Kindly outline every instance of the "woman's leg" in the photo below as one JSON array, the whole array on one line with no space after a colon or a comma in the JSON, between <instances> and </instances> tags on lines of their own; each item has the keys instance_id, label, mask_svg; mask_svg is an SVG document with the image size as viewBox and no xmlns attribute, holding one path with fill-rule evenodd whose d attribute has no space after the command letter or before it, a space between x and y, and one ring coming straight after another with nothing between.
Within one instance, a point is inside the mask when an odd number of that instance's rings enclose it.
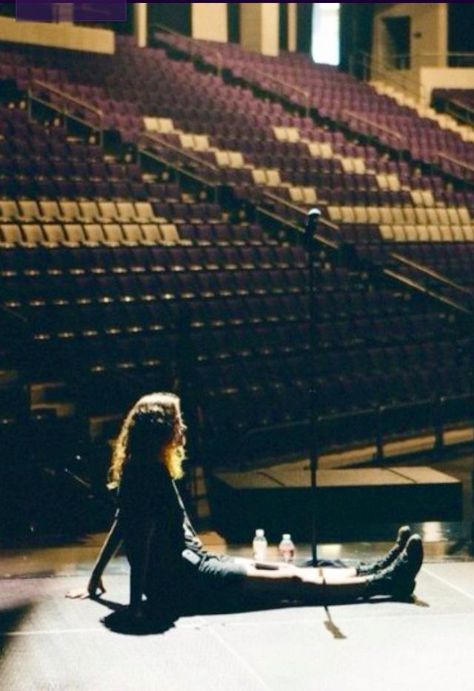
<instances>
[{"instance_id":1,"label":"woman's leg","mask_svg":"<svg viewBox=\"0 0 474 691\"><path fill-rule=\"evenodd\" d=\"M252 562L247 562L246 569L245 587L249 593L268 593L278 597L309 601L340 600L366 598L375 595L390 595L403 596L410 595L415 585L415 577L421 566L423 558L423 549L420 536L412 536L408 541L406 547L390 566L375 575L357 576L353 569L336 569L302 568L286 565L275 565L270 570L269 565L259 565Z\"/></svg>"},{"instance_id":2,"label":"woman's leg","mask_svg":"<svg viewBox=\"0 0 474 691\"><path fill-rule=\"evenodd\" d=\"M399 528L395 543L388 553L381 558L373 562L366 563L364 562L360 562L357 567L357 575L362 576L367 576L372 575L390 566L395 560L404 550L411 534L411 530L409 526L405 525Z\"/></svg>"},{"instance_id":3,"label":"woman's leg","mask_svg":"<svg viewBox=\"0 0 474 691\"><path fill-rule=\"evenodd\" d=\"M355 569L307 568L300 568L288 565L280 565L274 570L262 569L250 562L247 566L247 575L245 581L245 587L249 593L261 594L266 593L277 597L308 601L316 601L326 599L347 598L356 599L363 596L367 582L367 577L357 577Z\"/></svg>"},{"instance_id":4,"label":"woman's leg","mask_svg":"<svg viewBox=\"0 0 474 691\"><path fill-rule=\"evenodd\" d=\"M323 578L325 583L333 583L344 582L359 576L366 576L373 575L379 571L390 566L404 549L411 534L409 526L401 526L398 531L396 541L394 545L385 556L372 563L360 563L356 566L352 567L333 568L329 567L318 568L308 567L297 570L296 573L305 572L300 575L307 580L318 580L318 578ZM250 559L240 558L238 559L249 566L256 564L257 571L279 570L283 571L280 576L276 575L273 579L284 578L285 574L284 570L293 569L293 575L295 575L294 566L275 562L268 562L256 563ZM261 577L265 578L264 572Z\"/></svg>"}]
</instances>

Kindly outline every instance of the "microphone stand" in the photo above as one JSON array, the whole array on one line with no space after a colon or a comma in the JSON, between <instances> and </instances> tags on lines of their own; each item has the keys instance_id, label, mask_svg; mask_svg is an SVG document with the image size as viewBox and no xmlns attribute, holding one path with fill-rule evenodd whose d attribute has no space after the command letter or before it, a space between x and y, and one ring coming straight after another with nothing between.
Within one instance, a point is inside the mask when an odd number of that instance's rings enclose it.
<instances>
[{"instance_id":1,"label":"microphone stand","mask_svg":"<svg viewBox=\"0 0 474 691\"><path fill-rule=\"evenodd\" d=\"M310 434L311 511L311 559L307 566L317 566L317 513L316 500L318 453L318 420L316 374L316 303L315 298L316 278L314 262L314 236L321 213L320 209L312 208L307 215L304 234L305 243L308 254L309 280L309 322L310 342L309 354L310 358L309 377L309 410Z\"/></svg>"}]
</instances>

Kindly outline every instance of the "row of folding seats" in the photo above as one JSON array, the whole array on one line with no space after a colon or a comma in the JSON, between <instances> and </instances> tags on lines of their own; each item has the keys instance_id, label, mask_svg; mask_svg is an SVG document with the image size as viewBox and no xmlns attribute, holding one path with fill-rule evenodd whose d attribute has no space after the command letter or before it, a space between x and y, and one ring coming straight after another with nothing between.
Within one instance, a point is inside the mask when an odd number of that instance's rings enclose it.
<instances>
[{"instance_id":1,"label":"row of folding seats","mask_svg":"<svg viewBox=\"0 0 474 691\"><path fill-rule=\"evenodd\" d=\"M317 317L320 321L330 321L336 319L343 319L356 316L392 316L413 313L413 307L405 301L398 298L388 290L381 289L377 291L366 291L354 290L322 292L315 296L315 301Z\"/></svg>"},{"instance_id":2,"label":"row of folding seats","mask_svg":"<svg viewBox=\"0 0 474 691\"><path fill-rule=\"evenodd\" d=\"M105 304L128 305L132 312L137 304L138 313L145 314L142 309L143 304L163 311L163 322L170 313L176 317L176 323L184 322L194 329L219 328L229 325L289 322L306 320L308 315L307 303L304 296L297 295L232 297L216 299L199 299L188 301L166 299L167 295L160 295L160 299L156 301L156 292L143 293L144 300L129 291L129 283L122 280L113 280L109 277L100 277L95 282L80 276L71 291L54 300L48 286L44 286L45 292L41 293L39 289L34 297L19 282L10 286L4 297L4 306L25 312L41 327L58 323L73 331L80 312L89 312L93 314L96 306ZM97 287L101 292L98 298ZM150 299L146 300L148 294Z\"/></svg>"},{"instance_id":3,"label":"row of folding seats","mask_svg":"<svg viewBox=\"0 0 474 691\"><path fill-rule=\"evenodd\" d=\"M199 287L188 280L188 274L177 274L181 280L170 274L148 275L86 275L72 276L65 286L62 276L35 276L25 280L25 276L7 276L3 281L2 302L5 307L27 313L37 329L66 333L84 321L80 315L87 311L92 317L92 324L112 323L99 317L103 305L128 306L127 316L135 312L134 324L148 314L142 307L155 303L155 318L162 308L161 320L168 324L186 323L191 329L201 330L248 324L275 324L307 321L309 314L308 295L301 291L298 273L293 271L290 275L295 281L292 292L277 293L268 282L256 281L253 286L256 292L250 292L248 282L242 281L232 286L227 273L220 274L219 291L211 284L213 299L208 296L206 282ZM344 304L344 293L318 297L318 305L322 321L317 325L318 341L322 347L351 342L388 341L425 340L433 335L441 325L437 314L414 315L387 309L380 298L368 300L370 293L355 300L353 295L348 309L347 300L342 314L337 313L337 307ZM117 309L109 307L110 314L118 315ZM335 311L339 321L334 321Z\"/></svg>"},{"instance_id":4,"label":"row of folding seats","mask_svg":"<svg viewBox=\"0 0 474 691\"><path fill-rule=\"evenodd\" d=\"M382 242L381 234L378 226L374 224L356 224L340 223L339 227L342 239L349 242L352 242L357 245L362 244Z\"/></svg>"},{"instance_id":5,"label":"row of folding seats","mask_svg":"<svg viewBox=\"0 0 474 691\"><path fill-rule=\"evenodd\" d=\"M163 334L171 335L177 331L182 320L180 306L176 303L135 303L89 302L84 304L67 305L51 304L38 304L34 306L22 307L21 314L27 317L36 345L41 344L50 348L57 342L64 344L95 340L107 335L110 339L124 335L136 336L142 334L156 335Z\"/></svg>"},{"instance_id":6,"label":"row of folding seats","mask_svg":"<svg viewBox=\"0 0 474 691\"><path fill-rule=\"evenodd\" d=\"M173 201L149 202L113 201L84 201L24 200L20 199L0 201L0 219L4 221L39 222L73 222L86 223L97 222L101 223L120 222L125 223L138 222L145 223L162 221L172 218L179 222L188 219L211 222L222 220L222 209L217 204Z\"/></svg>"},{"instance_id":7,"label":"row of folding seats","mask_svg":"<svg viewBox=\"0 0 474 691\"><path fill-rule=\"evenodd\" d=\"M236 360L241 360L247 358L286 357L290 355L301 354L309 350L309 321L297 323L255 326L229 326L224 329L215 329L191 332L189 342L189 351L195 361L199 365Z\"/></svg>"},{"instance_id":8,"label":"row of folding seats","mask_svg":"<svg viewBox=\"0 0 474 691\"><path fill-rule=\"evenodd\" d=\"M306 293L306 286L300 272L296 270L270 270L263 272L216 272L212 274L182 272L142 273L77 274L73 272L65 279L64 275L50 274L7 274L2 276L2 287L0 300L7 306L50 304L64 305L103 302L150 302L158 300L175 301L213 300L214 298L302 294ZM343 305L345 293L341 292L337 301L332 293L326 293L328 301L324 303L322 295L317 298L325 306L325 314L331 314L330 306ZM363 313L372 311L369 306L379 304L374 300L369 302L368 295L357 300L353 297L351 304L356 304ZM349 312L346 301L345 312Z\"/></svg>"},{"instance_id":9,"label":"row of folding seats","mask_svg":"<svg viewBox=\"0 0 474 691\"><path fill-rule=\"evenodd\" d=\"M219 303L194 303L188 310L185 306L175 303L126 303L100 302L84 304L37 304L24 309L22 313L27 315L36 340L52 342L56 340L68 341L80 339L95 339L107 334L111 337L127 334L132 336L143 333L173 333L185 324L197 333L201 330L203 336L210 328L224 331L242 326L249 328L260 325L273 328L279 326L301 322L304 315L291 313L292 309L302 306L286 298L254 298L245 300L241 299L224 299ZM249 310L244 314L240 313L243 307ZM197 345L203 341L198 338L193 345Z\"/></svg>"},{"instance_id":10,"label":"row of folding seats","mask_svg":"<svg viewBox=\"0 0 474 691\"><path fill-rule=\"evenodd\" d=\"M53 201L12 200L0 202L0 219L7 221L33 221L50 222L54 221L69 222L156 222L160 220L171 219L179 223L187 220L194 221L218 222L222 221L222 210L220 206L212 203L168 201L145 202L117 201Z\"/></svg>"},{"instance_id":11,"label":"row of folding seats","mask_svg":"<svg viewBox=\"0 0 474 691\"><path fill-rule=\"evenodd\" d=\"M106 328L113 330L173 331L183 326L195 333L200 332L205 333L210 329L221 329L263 326L272 327L305 323L308 319L307 303L303 297L287 296L223 298L218 301L168 302L130 303L126 301L123 314L131 318L129 327L120 313L111 303L122 306L117 295L111 292L110 296L105 295L102 302L95 303L85 293L84 304L48 304L40 303L21 310L28 316L35 334L43 334L43 338L70 338L84 334L94 336ZM316 328L318 348L331 350L335 348L364 347L372 345L387 345L429 342L439 334L440 324L436 316L423 315L411 316L383 317L371 316L348 318L343 321L317 323ZM103 322L98 321L101 315L106 315Z\"/></svg>"},{"instance_id":12,"label":"row of folding seats","mask_svg":"<svg viewBox=\"0 0 474 691\"><path fill-rule=\"evenodd\" d=\"M201 202L167 202L165 201L161 202L157 201L152 203L154 212L157 216L172 219L174 223L191 222L206 222L210 223L217 222L222 222L223 214L222 208L217 203Z\"/></svg>"},{"instance_id":13,"label":"row of folding seats","mask_svg":"<svg viewBox=\"0 0 474 691\"><path fill-rule=\"evenodd\" d=\"M412 243L428 242L459 243L474 242L474 223L463 225L413 225L409 224L403 225L393 224L395 225L384 224L380 225L380 234L384 240L391 242Z\"/></svg>"},{"instance_id":14,"label":"row of folding seats","mask_svg":"<svg viewBox=\"0 0 474 691\"><path fill-rule=\"evenodd\" d=\"M82 373L87 373L96 375L116 372L122 375L135 375L139 377L134 383L132 378L129 383L144 387L149 385L156 386L159 381L167 380L175 376L175 356L179 343L176 335L163 333L149 335L145 334L109 334L103 333L94 337L83 336L78 338L69 337L55 343L40 336L34 341L37 351L43 355L41 365L45 372L49 369L51 374L57 374L61 367L70 367L70 362L75 362ZM90 391L96 391L96 397L101 398L102 394L97 385L97 381L93 378ZM147 375L151 378L149 384L144 379Z\"/></svg>"},{"instance_id":15,"label":"row of folding seats","mask_svg":"<svg viewBox=\"0 0 474 691\"><path fill-rule=\"evenodd\" d=\"M232 362L255 358L285 358L295 356L303 358L303 371L309 371L309 322L302 323L252 327L240 326L190 333L190 352L199 366L206 364ZM468 367L468 343L463 353L457 346L455 341L446 340L438 342L420 342L401 345L389 345L378 347L319 350L316 355L315 366L317 376L330 375L335 376L360 374L366 376L377 376L388 371L405 370L423 370L427 368Z\"/></svg>"},{"instance_id":16,"label":"row of folding seats","mask_svg":"<svg viewBox=\"0 0 474 691\"><path fill-rule=\"evenodd\" d=\"M45 245L49 246L62 245L70 246L79 245L128 245L180 244L181 240L175 224L166 222L154 223L90 223L86 224L70 223L60 224L56 223L32 224L0 224L0 245L25 245L29 247L37 245Z\"/></svg>"},{"instance_id":17,"label":"row of folding seats","mask_svg":"<svg viewBox=\"0 0 474 691\"><path fill-rule=\"evenodd\" d=\"M5 152L5 147L1 147L0 162L0 167L11 175L39 176L44 177L84 180L133 181L142 182L142 170L135 164L121 164L117 162L110 162L94 158L77 160L65 156L61 158L53 157L47 151L38 156L25 152L21 154L12 155Z\"/></svg>"},{"instance_id":18,"label":"row of folding seats","mask_svg":"<svg viewBox=\"0 0 474 691\"><path fill-rule=\"evenodd\" d=\"M275 323L280 319L275 310L277 306L294 307L294 315L285 314L284 319L290 321L307 319L309 315L306 288L299 271L291 270L284 273L284 283L280 271L257 272L252 275L219 272L207 277L203 274L176 273L115 275L72 275L65 286L63 276L5 276L0 302L9 309L28 309L36 313L38 307L53 307L47 311L53 317L55 308L66 319L70 308L73 322L76 308L85 305L110 305L110 311L118 315L122 306L126 306L137 315L144 314L143 305L154 303L173 306L173 310L180 309L193 328L204 328L210 319L217 326L225 325L231 318L234 322L249 319L256 323L261 319L258 311L265 300L269 311L263 318ZM337 324L342 339L345 334L350 337L345 324L359 318L384 319L416 316L406 303L396 299L387 291L380 294L341 291L322 293L316 296L317 319L321 324L321 339L332 340L335 326L328 327L327 323ZM224 313L232 306L232 315ZM243 312L247 310L248 314L239 315L239 310ZM274 301L281 297L284 303Z\"/></svg>"},{"instance_id":19,"label":"row of folding seats","mask_svg":"<svg viewBox=\"0 0 474 691\"><path fill-rule=\"evenodd\" d=\"M332 188L322 184L318 189L318 195L332 207L336 206L347 208L394 208L407 207L411 208L412 204L411 196L409 191L404 189L398 191L384 190L358 190L343 188ZM354 214L350 211L344 214L345 222L353 222ZM314 184L312 180L305 180L303 184Z\"/></svg>"},{"instance_id":20,"label":"row of folding seats","mask_svg":"<svg viewBox=\"0 0 474 691\"><path fill-rule=\"evenodd\" d=\"M358 397L368 407L380 401L380 397L391 399L399 399L408 398L414 400L420 398L419 393L423 390L423 397L433 399L439 390L436 380L439 372L441 373L441 390L452 393L456 391L463 393L468 391L469 385L462 381L462 375L468 370L464 365L454 369L450 364L443 364L439 369L415 368L408 373L400 361L397 368L369 372L366 364L365 370L342 373L319 371L317 380L318 400L332 389L333 397L338 390L341 395L345 384L351 381L360 385L361 391L352 393L351 398ZM227 390L240 390L244 392L270 390L275 391L292 388L304 391L308 386L310 368L309 358L304 355L295 355L285 359L285 368L282 372L282 359L269 357L262 360L258 358L248 358L240 362L216 363L199 366L198 371L199 378L205 381L206 388L212 395ZM366 359L365 352L361 350L353 350L352 354L359 362ZM372 395L367 397L367 391L370 387ZM444 381L445 376L450 381ZM457 370L457 375L452 374Z\"/></svg>"},{"instance_id":21,"label":"row of folding seats","mask_svg":"<svg viewBox=\"0 0 474 691\"><path fill-rule=\"evenodd\" d=\"M173 314L176 325L182 323L194 331L242 326L294 324L308 320L308 304L305 296L293 295L263 297L257 296L230 298L208 301L197 300L184 303L175 303ZM396 316L389 317L366 316L349 318L344 321L324 322L316 325L317 341L320 348L348 347L352 345L364 345L372 343L389 344L431 341L437 334L441 325L437 315ZM166 303L166 310L172 310L172 303Z\"/></svg>"},{"instance_id":22,"label":"row of folding seats","mask_svg":"<svg viewBox=\"0 0 474 691\"><path fill-rule=\"evenodd\" d=\"M204 402L205 407L210 406L219 419L227 416L229 400L237 403L230 409L238 415L235 421L230 421L229 430L234 430L239 421L249 428L281 423L290 420L304 421L308 415L308 370L302 368L302 360L291 363L288 359L286 374L283 378L278 374L281 369L277 361L273 364L269 361L258 367L257 362L254 366L228 365L210 366L199 368L198 379L203 389L209 391L209 399ZM455 396L462 396L467 392L462 370L455 378L450 368L435 373L419 370L410 374L402 371L380 373L377 377L352 376L332 377L319 380L317 388L319 415L336 414L346 411L366 410L381 405L408 403L415 401L433 401L433 393L436 380L441 389ZM416 428L419 421L412 414L411 424ZM243 411L237 411L239 399ZM216 409L222 405L221 413Z\"/></svg>"},{"instance_id":23,"label":"row of folding seats","mask_svg":"<svg viewBox=\"0 0 474 691\"><path fill-rule=\"evenodd\" d=\"M425 256L437 261L442 261L446 262L455 261L457 262L464 261L470 264L474 261L474 242L470 242L440 245L429 242L419 242L421 243L409 244L404 248L404 254L411 256Z\"/></svg>"},{"instance_id":24,"label":"row of folding seats","mask_svg":"<svg viewBox=\"0 0 474 691\"><path fill-rule=\"evenodd\" d=\"M194 247L178 246L167 248L165 252L169 258L169 265L172 270L211 271L226 270L230 271L247 270L262 270L274 268L283 269L302 269L307 267L307 259L304 251L301 247L289 245L274 246L269 244L260 246L224 247L215 246L205 247Z\"/></svg>"},{"instance_id":25,"label":"row of folding seats","mask_svg":"<svg viewBox=\"0 0 474 691\"><path fill-rule=\"evenodd\" d=\"M200 246L219 245L259 246L263 244L272 245L279 245L279 240L269 234L265 234L261 226L256 223L248 223L244 222L239 224L221 223L198 223L190 224L186 223L179 226L179 234L182 241L189 241L189 243Z\"/></svg>"},{"instance_id":26,"label":"row of folding seats","mask_svg":"<svg viewBox=\"0 0 474 691\"><path fill-rule=\"evenodd\" d=\"M250 428L271 422L302 421L308 416L308 358L295 356L283 361L279 358L257 359L229 366L213 363L198 367L197 380L207 395L201 400L205 411L215 413L206 421L220 430L223 418L229 418L228 432L237 428ZM466 370L459 367L456 374L450 367L441 367L437 372L418 369L405 373L401 370L364 374L351 373L336 377L329 372L321 372L318 381L318 404L320 414L339 413L345 410L363 410L376 405L415 401L420 399L433 400L434 393L441 390L452 396L466 395ZM169 367L170 340L142 337L105 337L65 343L72 357L84 352L86 365L96 373L119 371L128 374L146 375L147 371L153 376ZM363 360L365 351L353 351L354 358Z\"/></svg>"},{"instance_id":27,"label":"row of folding seats","mask_svg":"<svg viewBox=\"0 0 474 691\"><path fill-rule=\"evenodd\" d=\"M460 353L456 340L443 340L438 342L423 341L419 342L402 344L389 344L379 347L371 347L362 349L352 349L336 351L319 352L317 356L317 372L333 373L335 376L346 375L378 376L386 372L401 371L415 372L433 369L468 367L467 347L465 353Z\"/></svg>"},{"instance_id":28,"label":"row of folding seats","mask_svg":"<svg viewBox=\"0 0 474 691\"><path fill-rule=\"evenodd\" d=\"M414 341L429 341L438 334L441 324L437 314L425 315L412 315L390 316L369 315L332 323L326 322L318 325L317 329L319 346L327 348L349 344L368 344L372 343L387 344L402 344Z\"/></svg>"},{"instance_id":29,"label":"row of folding seats","mask_svg":"<svg viewBox=\"0 0 474 691\"><path fill-rule=\"evenodd\" d=\"M9 285L18 284L23 294L28 295L28 290L34 290L34 282L51 286L50 293L61 297L61 291L66 295L76 279L86 277L92 287L96 277L120 277L128 295L146 296L164 294L170 299L257 294L281 294L306 292L308 283L306 267L295 266L291 253L286 254L285 248L277 248L277 256L265 254L265 268L260 268L262 263L250 251L240 255L233 251L224 251L203 256L199 249L197 255L194 248L186 248L184 253L176 247L144 247L134 246L65 248L58 247L4 248L0 254L0 274L4 281L4 293ZM330 307L327 299L316 297L321 314L344 313L350 308L359 312L376 310L378 305L385 312L395 312L405 308L401 300L393 300L388 292L373 292L366 295L361 291L362 284L352 282L349 287L346 272L338 269L320 271L319 292L335 293ZM200 271L185 271L188 265L200 267ZM144 290L145 284L154 288Z\"/></svg>"},{"instance_id":30,"label":"row of folding seats","mask_svg":"<svg viewBox=\"0 0 474 691\"><path fill-rule=\"evenodd\" d=\"M147 201L162 198L161 190L157 187L158 183L123 180L66 179L62 177L41 177L25 175L12 175L1 173L0 180L2 193L5 197L20 199L24 198L29 199L39 198L52 199L56 198L75 199L107 199Z\"/></svg>"},{"instance_id":31,"label":"row of folding seats","mask_svg":"<svg viewBox=\"0 0 474 691\"><path fill-rule=\"evenodd\" d=\"M52 161L72 161L92 163L99 165L105 163L110 176L118 179L124 177L120 171L124 171L124 164L114 161L104 161L104 153L103 148L95 144L78 141L70 141L63 137L64 132L57 128L49 132L49 136L45 138L45 128L41 125L34 123L37 129L36 134L21 129L17 134L16 128L7 127L10 123L0 120L0 126L4 125L4 132L7 136L0 140L0 155L7 157L17 156L46 158ZM135 178L136 170L133 164L127 164L126 170Z\"/></svg>"},{"instance_id":32,"label":"row of folding seats","mask_svg":"<svg viewBox=\"0 0 474 691\"><path fill-rule=\"evenodd\" d=\"M417 206L391 207L358 206L328 206L329 217L332 221L352 224L356 223L365 224L411 225L464 226L472 226L472 220L467 207L459 207L441 208L435 207L428 209Z\"/></svg>"},{"instance_id":33,"label":"row of folding seats","mask_svg":"<svg viewBox=\"0 0 474 691\"><path fill-rule=\"evenodd\" d=\"M205 274L226 271L231 274L259 272L265 275L271 269L283 271L292 270L301 274L301 283L306 283L303 270L307 268L297 248L289 246L271 246L263 245L238 247L197 247L182 245L137 245L124 243L119 245L74 246L50 245L24 246L5 246L0 253L0 275L5 276L25 275L34 276L43 274L47 275L130 274L157 274L169 272L184 273L192 282L194 274L204 273L200 280L215 280ZM347 277L344 269L328 269L321 271L321 285L328 290L339 284L344 285ZM281 287L285 285L285 276L282 272L280 276Z\"/></svg>"},{"instance_id":34,"label":"row of folding seats","mask_svg":"<svg viewBox=\"0 0 474 691\"><path fill-rule=\"evenodd\" d=\"M95 201L37 200L20 200L0 200L0 219L4 222L38 222L43 223L58 222L99 223L122 222L127 223L134 222L149 223L165 220L158 216L149 202L131 202Z\"/></svg>"},{"instance_id":35,"label":"row of folding seats","mask_svg":"<svg viewBox=\"0 0 474 691\"><path fill-rule=\"evenodd\" d=\"M438 370L419 369L407 372L400 369L365 375L354 373L338 376L327 376L319 378L317 388L319 411L336 413L356 408L364 410L381 405L421 400L432 401L437 392L444 392L448 395L463 395L469 392L464 378L468 370L460 368L456 371L449 367ZM256 392L273 394L295 392L307 402L308 376L308 369L304 369L304 359L290 358L286 361L287 368L285 376L278 375L278 363L272 373L272 368L246 367L244 372L238 364L232 368L227 365L207 368L206 387L217 396L228 391L241 392L247 396ZM215 370L223 370L224 374L219 377ZM212 377L212 370L214 370L214 384L209 381Z\"/></svg>"}]
</instances>

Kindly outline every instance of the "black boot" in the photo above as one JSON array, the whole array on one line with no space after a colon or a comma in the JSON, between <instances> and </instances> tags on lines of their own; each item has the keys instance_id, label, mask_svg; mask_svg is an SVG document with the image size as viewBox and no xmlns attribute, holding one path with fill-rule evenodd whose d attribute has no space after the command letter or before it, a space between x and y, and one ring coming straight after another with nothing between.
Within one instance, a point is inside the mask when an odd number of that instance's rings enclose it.
<instances>
[{"instance_id":1,"label":"black boot","mask_svg":"<svg viewBox=\"0 0 474 691\"><path fill-rule=\"evenodd\" d=\"M360 563L357 567L357 576L367 576L375 574L391 565L404 549L407 543L411 533L410 526L401 526L398 531L396 543L386 555L377 561L370 563Z\"/></svg>"},{"instance_id":2,"label":"black boot","mask_svg":"<svg viewBox=\"0 0 474 691\"><path fill-rule=\"evenodd\" d=\"M419 535L414 535L409 538L405 549L395 560L391 565L382 571L367 578L367 583L365 597L368 598L379 595L391 596L395 599L405 600L409 598L413 592L415 587L415 578L422 565L423 559L423 547L421 539Z\"/></svg>"}]
</instances>

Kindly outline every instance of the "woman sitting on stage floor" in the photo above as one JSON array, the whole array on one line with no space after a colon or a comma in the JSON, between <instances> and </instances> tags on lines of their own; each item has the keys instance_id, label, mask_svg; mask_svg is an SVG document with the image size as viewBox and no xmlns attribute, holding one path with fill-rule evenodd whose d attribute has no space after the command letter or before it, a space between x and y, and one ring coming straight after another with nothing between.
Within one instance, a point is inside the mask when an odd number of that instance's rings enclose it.
<instances>
[{"instance_id":1,"label":"woman sitting on stage floor","mask_svg":"<svg viewBox=\"0 0 474 691\"><path fill-rule=\"evenodd\" d=\"M397 542L384 558L370 565L362 564L354 568L300 568L292 565L267 562L261 563L239 557L218 556L206 551L190 522L175 482L183 475L182 466L184 458L185 430L181 415L179 397L169 393L154 393L142 397L128 413L116 443L112 459L111 476L119 485L117 514L96 563L86 590L69 592L68 597L94 597L105 591L102 581L103 570L123 540L131 569L129 614L132 621L138 621L150 614L159 616L162 611L184 612L203 601L213 602L222 594L226 603L235 603L236 608L242 607L256 595L269 595L276 601L288 600L314 604L342 601L362 601L375 596L387 596L399 599L408 599L415 587L415 578L423 561L423 547L419 535L411 535L408 526L399 530Z\"/></svg>"}]
</instances>

